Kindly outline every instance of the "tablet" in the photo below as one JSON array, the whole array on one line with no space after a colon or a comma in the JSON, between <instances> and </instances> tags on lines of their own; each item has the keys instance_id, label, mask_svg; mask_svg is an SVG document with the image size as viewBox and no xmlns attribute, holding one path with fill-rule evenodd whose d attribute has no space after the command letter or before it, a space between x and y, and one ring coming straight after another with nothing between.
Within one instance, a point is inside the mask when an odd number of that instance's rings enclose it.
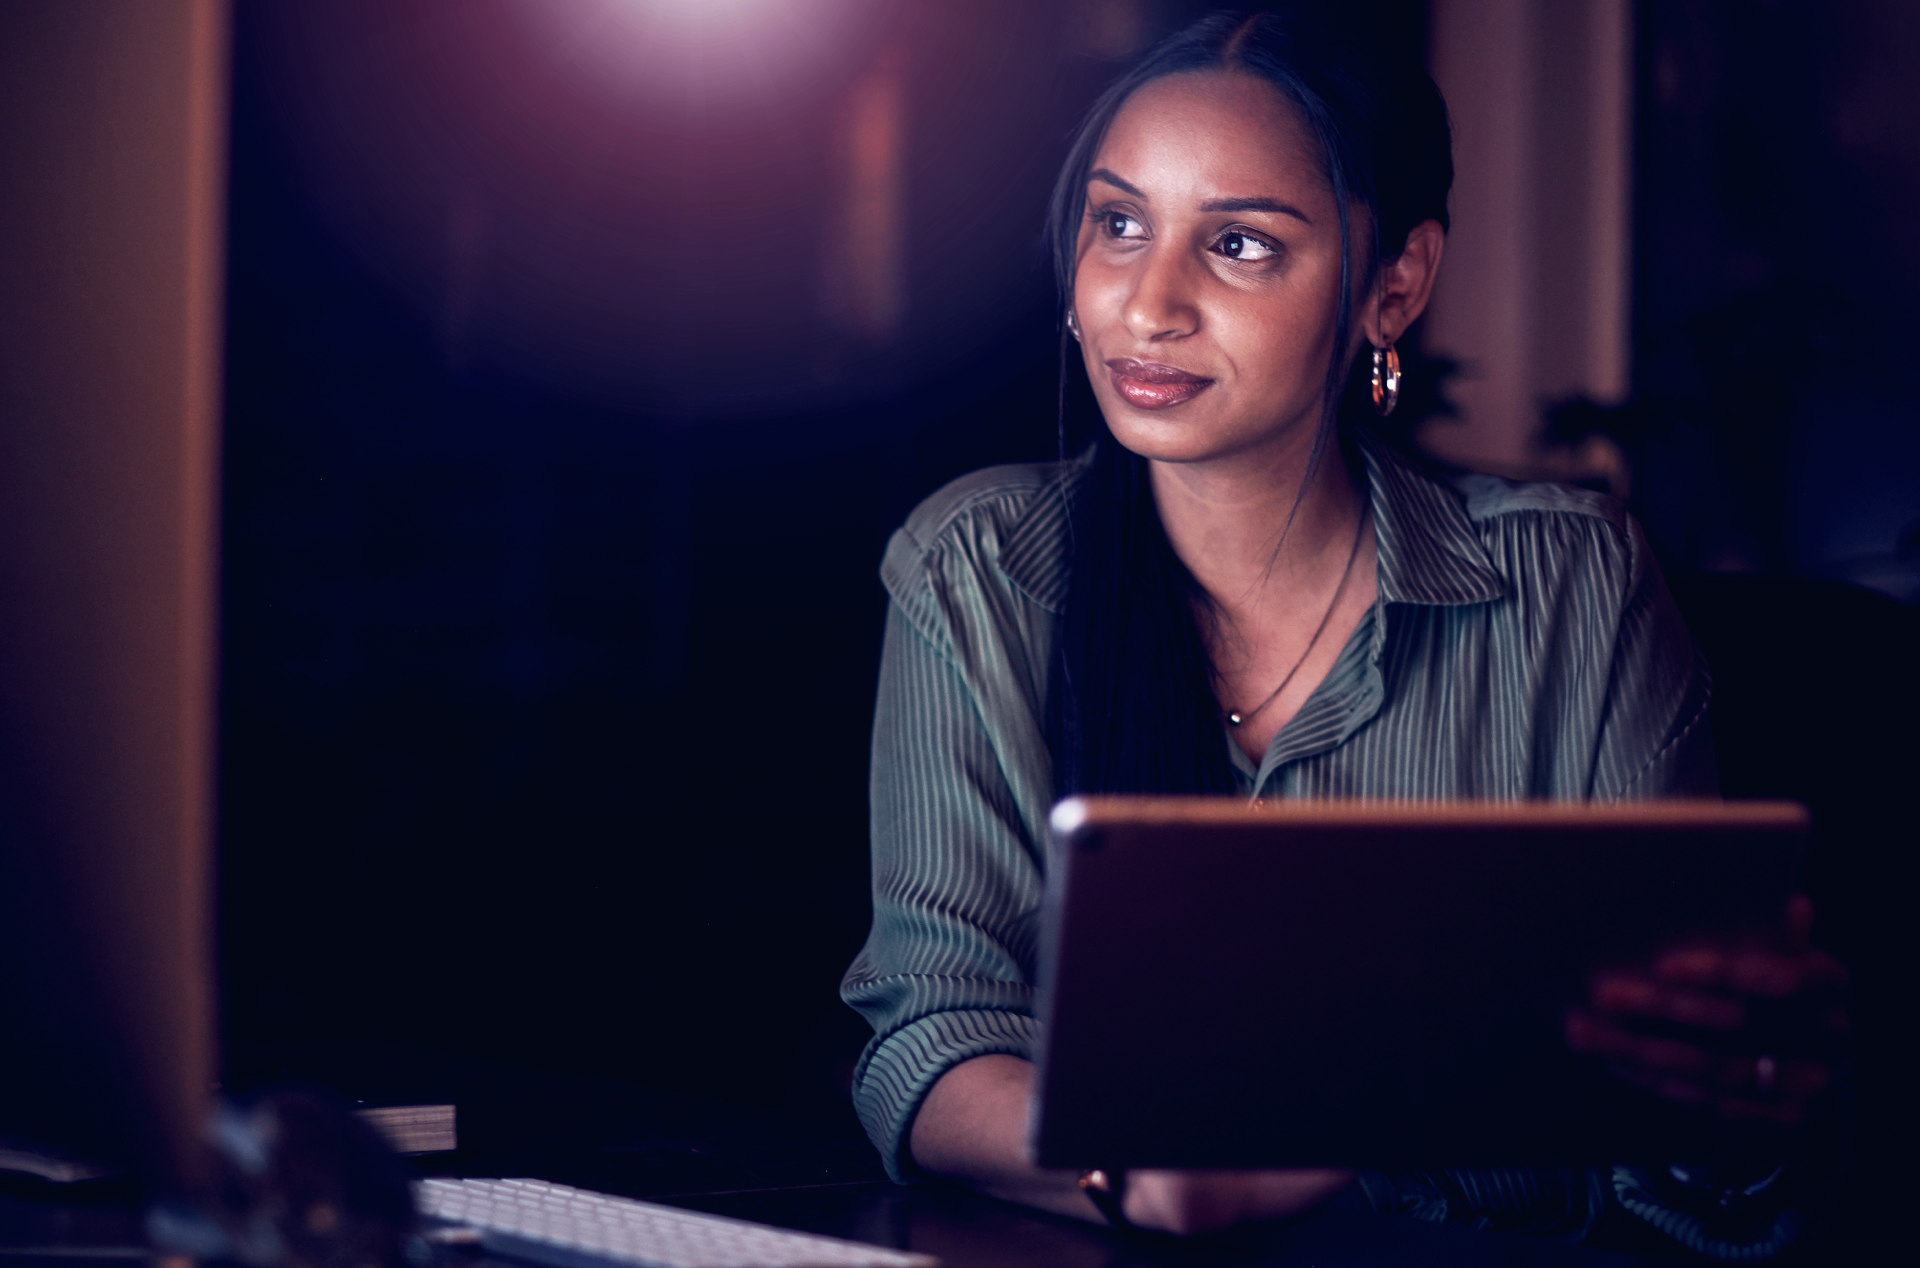
<instances>
[{"instance_id":1,"label":"tablet","mask_svg":"<svg viewBox=\"0 0 1920 1268\"><path fill-rule=\"evenodd\" d=\"M1564 1016L1601 968L1632 965L1693 935L1777 930L1799 868L1807 813L1794 803L1683 801L1612 804L1304 802L1253 807L1223 798L1071 798L1054 808L1040 994L1043 1039L1030 1139L1036 1162L1052 1167L1244 1167L1622 1163L1696 1157L1712 1127L1704 1112L1682 1110L1626 1085L1564 1045Z\"/></svg>"}]
</instances>

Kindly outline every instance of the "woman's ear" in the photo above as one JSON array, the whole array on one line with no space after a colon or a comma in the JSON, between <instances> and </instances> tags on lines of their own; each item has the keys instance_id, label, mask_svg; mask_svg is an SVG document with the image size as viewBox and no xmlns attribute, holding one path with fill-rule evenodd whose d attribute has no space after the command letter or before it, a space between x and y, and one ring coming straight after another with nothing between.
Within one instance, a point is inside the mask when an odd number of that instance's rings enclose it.
<instances>
[{"instance_id":1,"label":"woman's ear","mask_svg":"<svg viewBox=\"0 0 1920 1268\"><path fill-rule=\"evenodd\" d=\"M1445 244L1445 232L1436 220L1425 220L1410 231L1399 255L1381 264L1377 305L1368 305L1363 320L1366 337L1377 347L1383 347L1396 341L1421 314L1428 303Z\"/></svg>"}]
</instances>

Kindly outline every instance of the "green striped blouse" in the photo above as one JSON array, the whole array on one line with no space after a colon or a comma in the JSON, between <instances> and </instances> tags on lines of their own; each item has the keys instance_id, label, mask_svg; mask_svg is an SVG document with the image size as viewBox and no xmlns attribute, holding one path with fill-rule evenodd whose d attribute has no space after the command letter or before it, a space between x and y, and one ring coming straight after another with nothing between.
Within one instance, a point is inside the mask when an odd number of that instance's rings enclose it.
<instances>
[{"instance_id":1,"label":"green striped blouse","mask_svg":"<svg viewBox=\"0 0 1920 1268\"><path fill-rule=\"evenodd\" d=\"M1474 475L1435 480L1371 438L1358 438L1378 537L1377 598L1323 681L1255 766L1221 728L1240 790L1251 798L1638 798L1711 793L1717 788L1706 716L1710 682L1638 528L1614 499L1588 491ZM1059 481L1079 478L1083 467L1047 464L995 467L958 480L924 501L891 540L880 572L891 597L873 738L871 804L874 919L869 939L843 980L842 996L875 1030L855 1073L854 1098L859 1115L896 1180L912 1172L907 1131L929 1087L954 1063L991 1052L1030 1056L1037 1044L1033 994L1053 780L1043 724L1055 630L1067 586L1066 527Z\"/></svg>"}]
</instances>

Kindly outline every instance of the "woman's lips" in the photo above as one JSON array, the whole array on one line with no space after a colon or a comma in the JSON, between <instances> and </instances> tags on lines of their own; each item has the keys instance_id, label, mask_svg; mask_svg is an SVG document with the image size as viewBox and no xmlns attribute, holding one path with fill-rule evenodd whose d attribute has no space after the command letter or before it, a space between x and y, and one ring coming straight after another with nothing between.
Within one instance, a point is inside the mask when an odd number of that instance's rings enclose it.
<instances>
[{"instance_id":1,"label":"woman's lips","mask_svg":"<svg viewBox=\"0 0 1920 1268\"><path fill-rule=\"evenodd\" d=\"M1116 390L1130 405L1144 409L1163 409L1184 403L1211 386L1214 380L1195 375L1164 364L1147 362L1131 358L1117 358L1106 361Z\"/></svg>"}]
</instances>

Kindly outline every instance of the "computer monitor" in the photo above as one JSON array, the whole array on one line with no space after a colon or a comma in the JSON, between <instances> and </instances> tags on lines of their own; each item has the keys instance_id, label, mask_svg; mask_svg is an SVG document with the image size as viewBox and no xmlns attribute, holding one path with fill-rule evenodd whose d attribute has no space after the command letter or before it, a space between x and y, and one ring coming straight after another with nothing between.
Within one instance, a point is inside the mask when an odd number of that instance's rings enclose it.
<instances>
[{"instance_id":1,"label":"computer monitor","mask_svg":"<svg viewBox=\"0 0 1920 1268\"><path fill-rule=\"evenodd\" d=\"M191 1182L217 1058L211 949L215 584L228 13L224 0L64 0L0 5L0 1017L0 1136L139 1169L161 1184Z\"/></svg>"}]
</instances>

